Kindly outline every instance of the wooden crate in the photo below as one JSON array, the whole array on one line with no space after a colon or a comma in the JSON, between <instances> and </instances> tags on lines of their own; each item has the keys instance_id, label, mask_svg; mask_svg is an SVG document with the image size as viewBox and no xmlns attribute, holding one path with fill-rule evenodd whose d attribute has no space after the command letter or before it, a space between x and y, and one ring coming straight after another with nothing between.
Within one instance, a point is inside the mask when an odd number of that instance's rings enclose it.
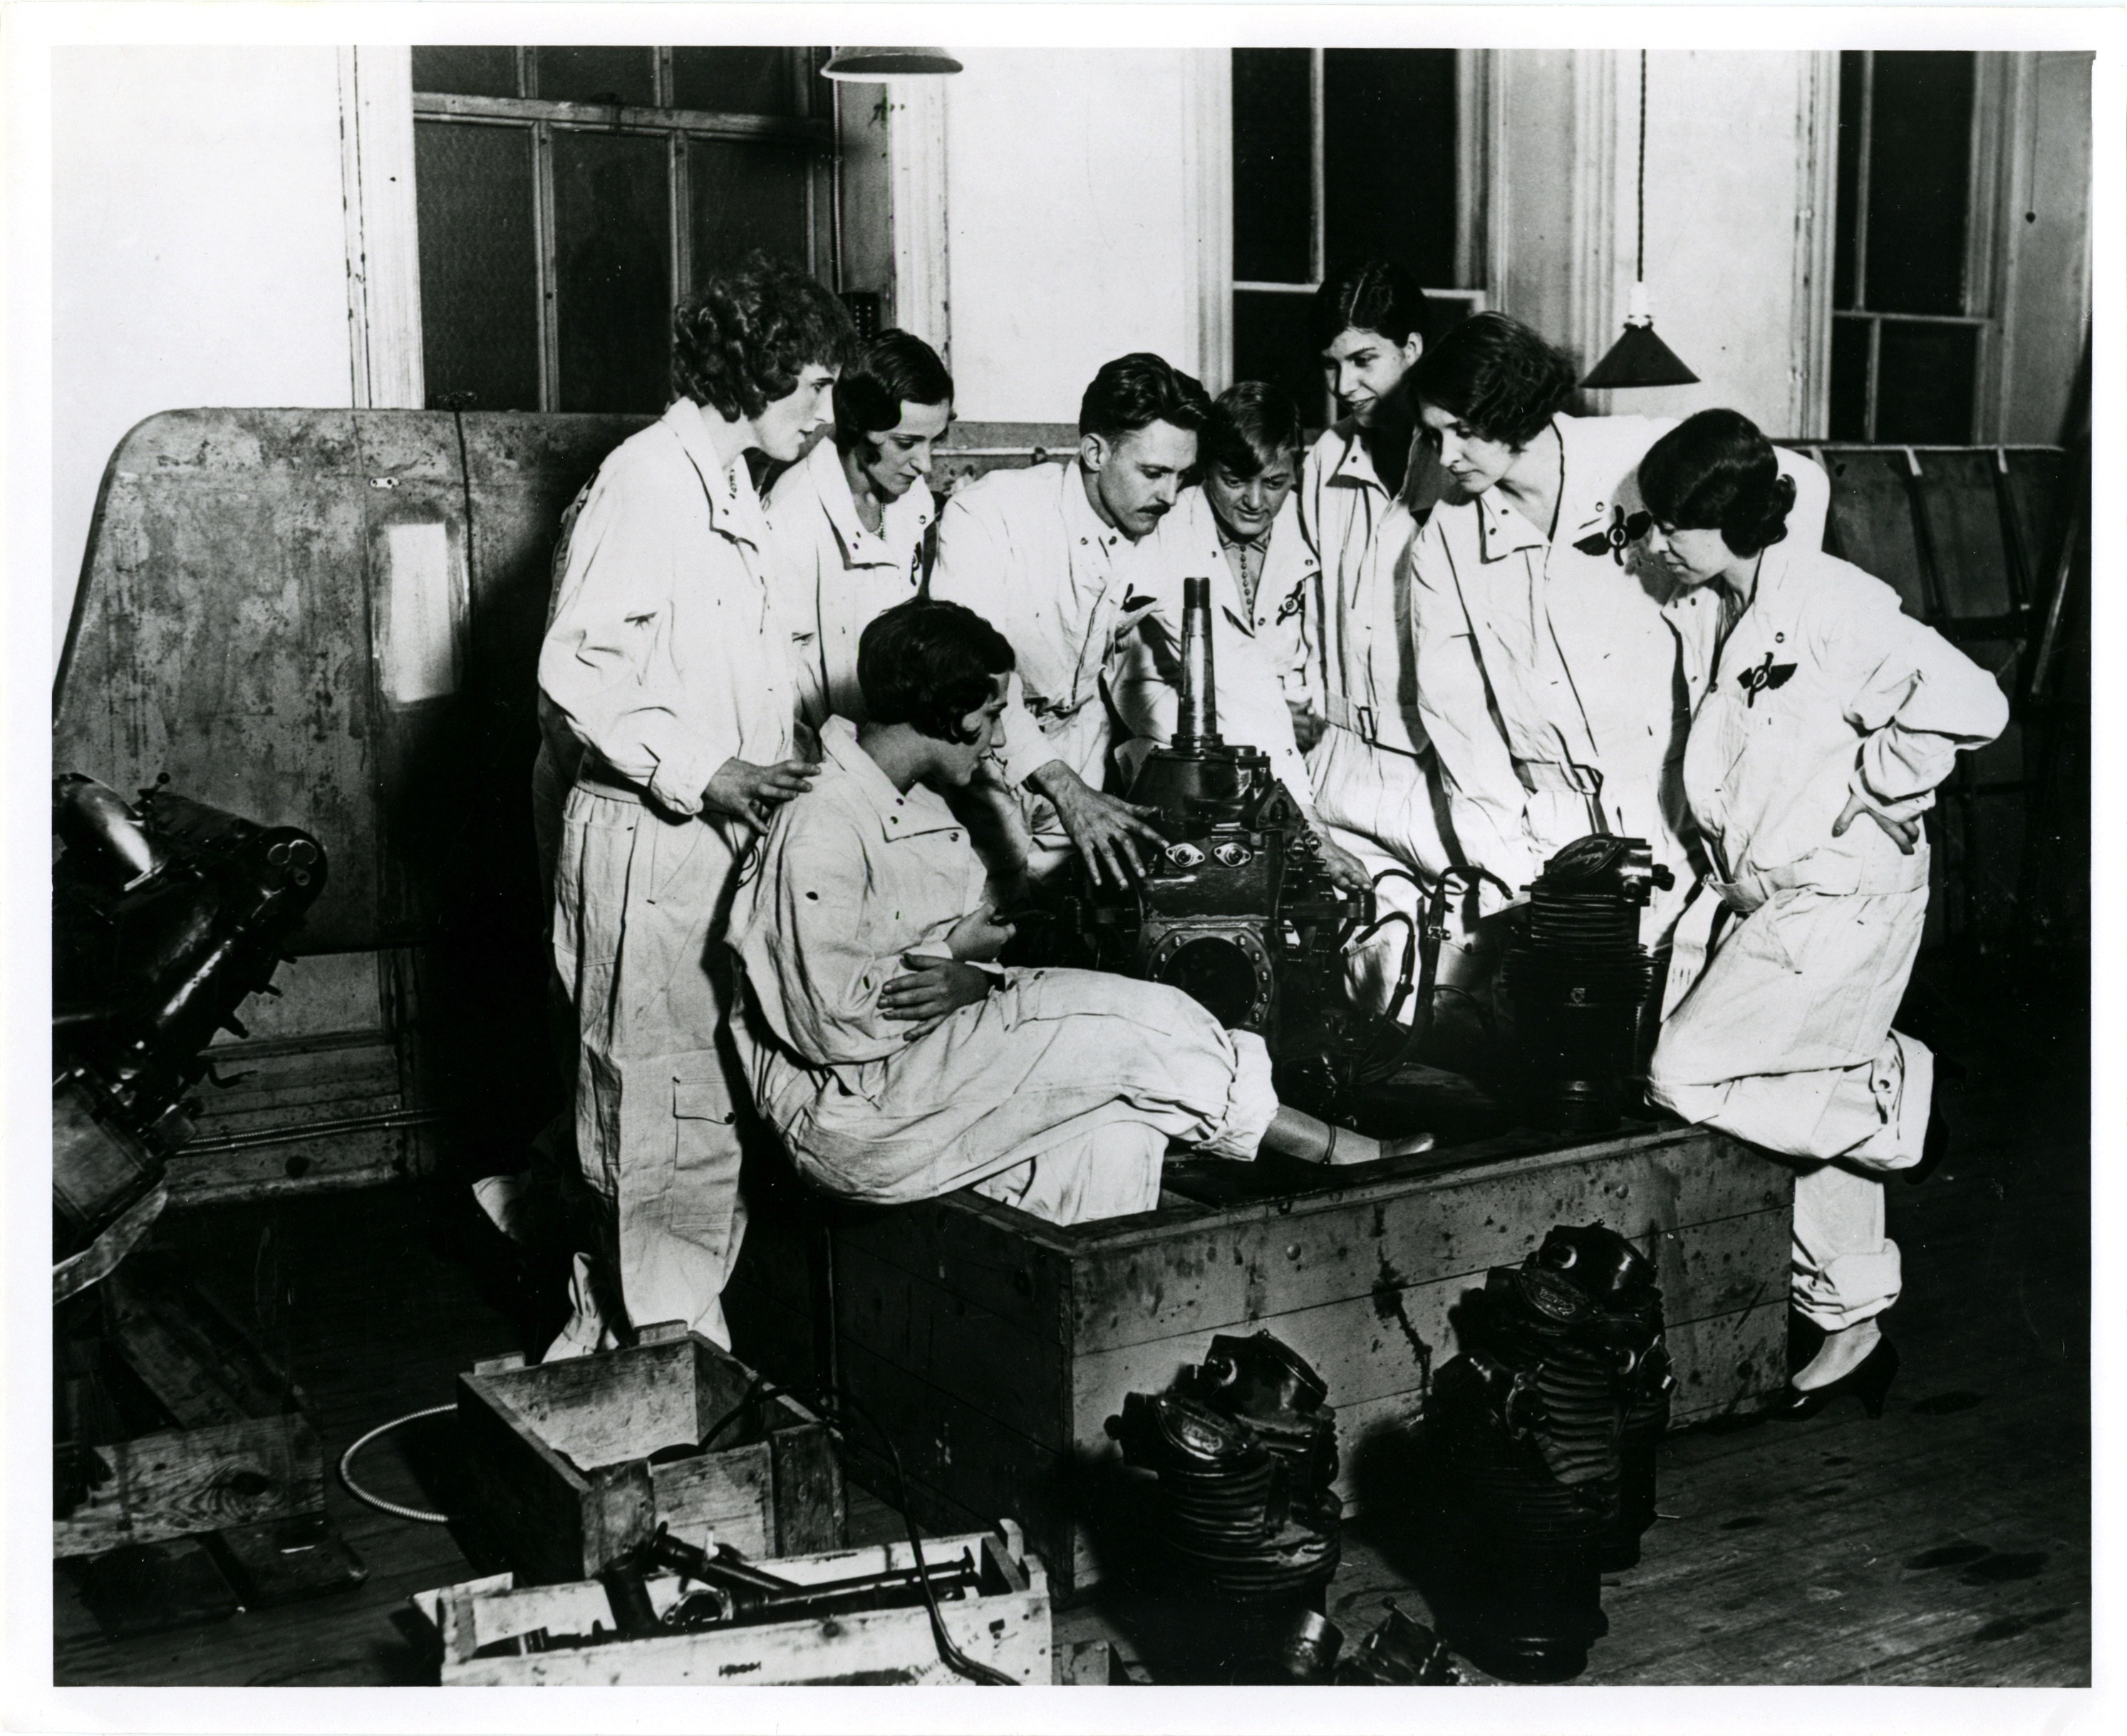
<instances>
[{"instance_id":1,"label":"wooden crate","mask_svg":"<svg viewBox=\"0 0 2127 1736\"><path fill-rule=\"evenodd\" d=\"M458 1411L472 1472L475 1515L482 1535L526 1583L574 1581L594 1576L609 1559L649 1537L661 1520L685 1539L703 1544L709 1534L748 1555L793 1554L839 1547L845 1541L846 1511L841 1466L827 1430L792 1402L771 1398L766 1438L751 1440L727 1429L718 1449L661 1464L647 1462L661 1448L700 1440L744 1400L755 1374L708 1340L675 1325L648 1328L635 1347L528 1368L517 1356L481 1364L459 1380Z\"/></svg>"},{"instance_id":2,"label":"wooden crate","mask_svg":"<svg viewBox=\"0 0 2127 1736\"><path fill-rule=\"evenodd\" d=\"M95 1310L101 1326L95 1378L106 1383L121 1412L148 1413L171 1425L114 1442L61 1442L59 1477L78 1498L63 1498L53 1527L55 1557L96 1556L123 1545L147 1545L324 1511L324 1468L320 1447L301 1390L174 1263L159 1253L143 1250L69 1307Z\"/></svg>"},{"instance_id":3,"label":"wooden crate","mask_svg":"<svg viewBox=\"0 0 2127 1736\"><path fill-rule=\"evenodd\" d=\"M442 1652L439 1676L443 1686L869 1685L954 1685L965 1681L939 1658L926 1611L919 1606L595 1644L580 1643L599 1624L611 1631L615 1621L604 1587L593 1582L523 1588L505 1574L416 1595L410 1601ZM973 1550L981 1567L980 1594L966 1601L941 1600L940 1614L953 1643L964 1654L1029 1685L1049 1686L1052 1677L1050 1610L1046 1574L1038 1557L1026 1553L1019 1530L1007 1525L1000 1532L926 1539L924 1559L933 1568ZM760 1565L795 1582L814 1583L911 1568L913 1557L906 1542L762 1562ZM647 1581L652 1606L662 1615L680 1594L677 1578L659 1575ZM527 1649L524 1636L536 1634L542 1649Z\"/></svg>"},{"instance_id":4,"label":"wooden crate","mask_svg":"<svg viewBox=\"0 0 2127 1736\"><path fill-rule=\"evenodd\" d=\"M1430 1371L1456 1352L1451 1310L1494 1266L1519 1262L1553 1226L1603 1221L1656 1259L1679 1383L1673 1414L1679 1423L1754 1405L1784 1383L1792 1181L1788 1171L1711 1131L1674 1128L1565 1145L1524 1132L1346 1173L1278 1165L1169 1164L1170 1185L1154 1212L1062 1229L967 1193L839 1222L833 1237L840 1378L897 1440L918 1516L942 1527L1017 1519L1068 1596L1097 1578L1101 1564L1080 1510L1089 1476L1117 1456L1102 1427L1129 1392L1158 1392L1204 1354L1213 1334L1272 1330L1322 1373L1338 1412L1348 1506L1369 1448L1418 1415ZM803 1379L812 1370L812 1297L801 1218L770 1212L756 1215L725 1303L738 1349L770 1372ZM882 1468L858 1454L855 1465L870 1480Z\"/></svg>"}]
</instances>

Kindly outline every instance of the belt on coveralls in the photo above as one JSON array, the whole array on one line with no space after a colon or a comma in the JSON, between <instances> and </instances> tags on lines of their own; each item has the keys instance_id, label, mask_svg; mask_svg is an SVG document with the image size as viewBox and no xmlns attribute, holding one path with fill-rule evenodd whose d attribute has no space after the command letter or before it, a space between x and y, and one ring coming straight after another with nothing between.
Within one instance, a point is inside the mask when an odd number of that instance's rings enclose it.
<instances>
[{"instance_id":1,"label":"belt on coveralls","mask_svg":"<svg viewBox=\"0 0 2127 1736\"><path fill-rule=\"evenodd\" d=\"M587 751L579 766L576 780L577 785L589 788L602 794L648 804L653 799L644 787L626 778Z\"/></svg>"},{"instance_id":2,"label":"belt on coveralls","mask_svg":"<svg viewBox=\"0 0 2127 1736\"><path fill-rule=\"evenodd\" d=\"M1883 895L1926 888L1928 855L1923 851L1909 856L1900 856L1894 864L1872 866L1854 856L1841 855L1826 859L1819 851L1791 863L1743 872L1730 881L1709 875L1706 885L1732 912L1746 916L1784 890L1809 889L1831 895Z\"/></svg>"},{"instance_id":3,"label":"belt on coveralls","mask_svg":"<svg viewBox=\"0 0 2127 1736\"><path fill-rule=\"evenodd\" d=\"M1526 790L1532 793L1570 794L1593 797L1600 792L1600 774L1566 763L1515 761L1515 769Z\"/></svg>"},{"instance_id":4,"label":"belt on coveralls","mask_svg":"<svg viewBox=\"0 0 2127 1736\"><path fill-rule=\"evenodd\" d=\"M1395 752L1414 755L1429 739L1417 708L1397 706L1379 709L1372 706L1356 704L1340 695L1325 694L1321 701L1323 717L1331 724L1358 735L1367 742ZM1409 747L1380 740L1379 727L1385 716L1400 719L1408 742L1416 745Z\"/></svg>"}]
</instances>

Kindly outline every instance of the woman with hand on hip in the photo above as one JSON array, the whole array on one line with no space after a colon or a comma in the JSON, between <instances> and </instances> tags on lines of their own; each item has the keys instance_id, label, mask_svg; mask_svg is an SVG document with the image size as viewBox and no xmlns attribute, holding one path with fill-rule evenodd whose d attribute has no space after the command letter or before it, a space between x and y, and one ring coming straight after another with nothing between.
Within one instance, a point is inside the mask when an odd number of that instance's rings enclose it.
<instances>
[{"instance_id":1,"label":"woman with hand on hip","mask_svg":"<svg viewBox=\"0 0 2127 1736\"><path fill-rule=\"evenodd\" d=\"M1882 1174L1902 1169L1916 1179L1940 1156L1940 1128L1930 1117L1934 1059L1923 1043L1891 1028L1920 945L1927 901L1928 851L1919 820L1962 751L1983 747L2006 727L2008 705L1993 679L1929 628L1904 614L1892 589L1845 562L1784 538L1793 496L1763 434L1735 410L1696 414L1655 443L1639 466L1640 491L1653 521L1647 543L1675 586L1664 610L1678 631L1692 715L1684 765L1684 790L1712 867L1678 924L1663 1027L1652 1062L1650 1096L1689 1122L1711 1126L1798 1163L1793 1229L1794 1308L1826 1335L1814 1358L1793 1377L1784 1414L1807 1417L1847 1392L1878 1413L1897 1358L1877 1324L1900 1290L1899 1250L1885 1236Z\"/></svg>"}]
</instances>

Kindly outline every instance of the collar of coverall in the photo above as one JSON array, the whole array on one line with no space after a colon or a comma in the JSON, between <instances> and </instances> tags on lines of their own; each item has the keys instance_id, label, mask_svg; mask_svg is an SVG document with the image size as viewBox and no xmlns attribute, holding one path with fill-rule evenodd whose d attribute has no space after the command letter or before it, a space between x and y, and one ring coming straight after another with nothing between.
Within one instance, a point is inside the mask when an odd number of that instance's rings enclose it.
<instances>
[{"instance_id":1,"label":"collar of coverall","mask_svg":"<svg viewBox=\"0 0 2127 1736\"><path fill-rule=\"evenodd\" d=\"M881 531L874 534L862 524L831 429L817 441L804 461L808 478L822 503L851 566L897 566L900 558L895 551L912 546L921 538L932 515L928 487L919 480L900 499L885 503Z\"/></svg>"},{"instance_id":2,"label":"collar of coverall","mask_svg":"<svg viewBox=\"0 0 2127 1736\"><path fill-rule=\"evenodd\" d=\"M824 755L849 777L852 790L876 818L882 836L891 842L950 830L957 835L964 828L942 798L921 783L914 784L904 795L858 742L855 725L838 715L827 719L819 733Z\"/></svg>"},{"instance_id":3,"label":"collar of coverall","mask_svg":"<svg viewBox=\"0 0 2127 1736\"><path fill-rule=\"evenodd\" d=\"M1067 536L1078 545L1098 546L1111 551L1130 545L1130 540L1119 529L1106 524L1094 508L1087 495L1086 473L1075 456L1063 467L1062 505Z\"/></svg>"},{"instance_id":4,"label":"collar of coverall","mask_svg":"<svg viewBox=\"0 0 2127 1736\"><path fill-rule=\"evenodd\" d=\"M1348 418L1334 425L1332 431L1343 439L1344 449L1330 475L1331 484L1372 488L1386 495L1388 491L1367 448L1362 430L1355 420ZM1422 425L1414 431L1405 471L1405 493L1408 496L1423 468L1424 429Z\"/></svg>"},{"instance_id":5,"label":"collar of coverall","mask_svg":"<svg viewBox=\"0 0 2127 1736\"><path fill-rule=\"evenodd\" d=\"M1491 562L1524 549L1573 545L1587 536L1606 532L1620 503L1628 512L1637 506L1637 465L1650 440L1645 431L1648 419L1638 417L1578 417L1560 412L1551 420L1561 446L1561 491L1556 535L1548 539L1504 500L1496 485L1478 498L1481 558ZM1598 559L1610 556L1607 546Z\"/></svg>"},{"instance_id":6,"label":"collar of coverall","mask_svg":"<svg viewBox=\"0 0 2127 1736\"><path fill-rule=\"evenodd\" d=\"M1736 626L1747 615L1762 619L1781 606L1781 594L1798 557L1808 552L1798 549L1790 538L1768 545L1762 553L1750 604L1737 609L1722 634L1719 655L1725 658ZM1675 587L1663 605L1665 613L1677 615L1696 608L1713 608L1717 618L1722 610L1734 607L1727 587L1717 581L1695 588Z\"/></svg>"},{"instance_id":7,"label":"collar of coverall","mask_svg":"<svg viewBox=\"0 0 2127 1736\"><path fill-rule=\"evenodd\" d=\"M766 534L760 503L743 458L728 467L720 462L703 420L700 406L683 396L674 402L661 420L675 438L701 478L713 530L759 550L766 545Z\"/></svg>"}]
</instances>

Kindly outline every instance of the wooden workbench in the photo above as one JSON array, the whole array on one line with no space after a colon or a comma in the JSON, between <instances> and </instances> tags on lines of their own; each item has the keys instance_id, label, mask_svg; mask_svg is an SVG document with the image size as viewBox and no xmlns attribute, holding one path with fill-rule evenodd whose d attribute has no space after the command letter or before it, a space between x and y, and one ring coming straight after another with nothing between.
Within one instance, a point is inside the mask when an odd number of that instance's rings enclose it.
<instances>
[{"instance_id":1,"label":"wooden workbench","mask_svg":"<svg viewBox=\"0 0 2127 1736\"><path fill-rule=\"evenodd\" d=\"M1430 1371L1456 1352L1452 1309L1493 1266L1519 1262L1554 1225L1606 1221L1654 1256L1665 1296L1679 1422L1752 1407L1784 1383L1792 1180L1789 1172L1720 1136L1698 1129L1644 1127L1588 1143L1523 1131L1390 1163L1330 1172L1281 1162L1171 1164L1158 1211L1065 1228L965 1193L888 1211L857 1212L797 1199L758 1212L726 1301L737 1354L772 1376L807 1383L816 1378L815 1272L804 1223L823 1209L831 1213L840 1379L898 1444L917 1509L927 1523L968 1529L1008 1515L1019 1522L1064 1594L1097 1580L1101 1563L1078 1498L1116 1452L1102 1426L1128 1392L1159 1391L1205 1354L1213 1334L1271 1330L1316 1366L1338 1411L1349 1505L1354 1464L1420 1413Z\"/></svg>"}]
</instances>

